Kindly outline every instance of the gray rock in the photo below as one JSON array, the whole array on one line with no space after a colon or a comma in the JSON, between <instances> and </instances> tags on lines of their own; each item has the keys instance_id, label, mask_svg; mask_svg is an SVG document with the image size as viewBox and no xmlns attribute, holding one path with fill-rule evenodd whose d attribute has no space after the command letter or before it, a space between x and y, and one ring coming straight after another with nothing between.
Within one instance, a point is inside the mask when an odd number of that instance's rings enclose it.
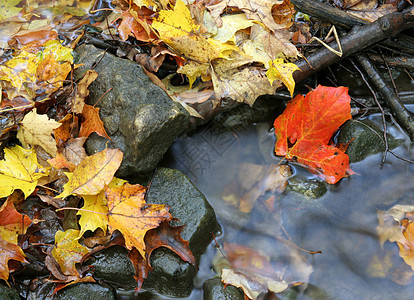
<instances>
[{"instance_id":1,"label":"gray rock","mask_svg":"<svg viewBox=\"0 0 414 300\"><path fill-rule=\"evenodd\" d=\"M0 287L0 299L5 300L18 300L20 299L19 295L16 290L13 289L1 284Z\"/></svg>"},{"instance_id":2,"label":"gray rock","mask_svg":"<svg viewBox=\"0 0 414 300\"><path fill-rule=\"evenodd\" d=\"M221 282L220 278L211 278L204 282L203 289L203 299L206 300L241 300L245 299L244 294L242 290L236 287L229 285L225 287L225 284Z\"/></svg>"},{"instance_id":3,"label":"gray rock","mask_svg":"<svg viewBox=\"0 0 414 300\"><path fill-rule=\"evenodd\" d=\"M75 71L75 76L79 78L85 72L93 67L99 74L98 78L90 85L90 104L96 104L100 109L100 116L111 141L101 137L93 133L86 142L86 148L89 154L101 151L106 148L120 148L124 153L124 158L117 175L121 177L154 169L174 139L186 129L190 115L178 104L172 101L161 89L152 83L139 64L129 60L118 58L113 55L98 49L91 45L81 45L75 49L77 56L77 63L84 63Z\"/></svg>"},{"instance_id":4,"label":"gray rock","mask_svg":"<svg viewBox=\"0 0 414 300\"><path fill-rule=\"evenodd\" d=\"M167 204L173 217L178 219L182 222L175 221L173 225L187 225L180 236L189 241L189 245L198 263L201 256L212 239L211 232L216 233L220 230L213 209L202 194L195 187L186 176L179 171L165 168L159 168L154 176L147 199L147 203ZM193 280L197 272L197 267L185 262L169 249L163 248L158 248L151 254L151 264L153 268L145 282L142 289L173 297L184 297L189 296L193 288ZM97 260L92 264L95 268L95 277L102 279L126 290L133 290L136 286L133 276L134 272L132 264L127 256L127 251L120 247L112 247L95 256Z\"/></svg>"},{"instance_id":5,"label":"gray rock","mask_svg":"<svg viewBox=\"0 0 414 300\"><path fill-rule=\"evenodd\" d=\"M174 225L187 225L181 234L182 238L189 241L190 248L194 255L198 264L201 255L211 241L212 237L211 233L216 233L220 231L220 227L217 222L214 210L210 205L202 194L191 182L184 174L177 170L161 168L157 170L153 179L147 201L148 203L165 204L171 207L170 211L173 217L181 221ZM168 249L160 249L152 256L151 260L154 270L150 273L148 278L144 283L144 287L150 287L155 290L171 296L181 297L188 296L191 292L193 285L193 279L197 271L196 267L182 261L178 256Z\"/></svg>"},{"instance_id":6,"label":"gray rock","mask_svg":"<svg viewBox=\"0 0 414 300\"><path fill-rule=\"evenodd\" d=\"M343 125L338 137L338 143L345 144L350 143L346 151L349 156L351 162L358 162L373 154L381 152L385 150L385 146L383 132L372 122L368 120L349 120ZM400 141L388 134L388 140L389 148L392 149L396 147L400 144Z\"/></svg>"},{"instance_id":7,"label":"gray rock","mask_svg":"<svg viewBox=\"0 0 414 300\"><path fill-rule=\"evenodd\" d=\"M110 287L92 283L80 283L78 284L72 285L62 290L57 293L57 297L54 299L61 300L97 300L95 299L110 300L115 299L115 294Z\"/></svg>"},{"instance_id":8,"label":"gray rock","mask_svg":"<svg viewBox=\"0 0 414 300\"><path fill-rule=\"evenodd\" d=\"M312 179L304 180L300 178L296 177L293 177L289 179L289 183L288 188L293 191L303 195L308 199L316 199L321 197L327 192L327 188L325 184L322 182L316 179Z\"/></svg>"}]
</instances>

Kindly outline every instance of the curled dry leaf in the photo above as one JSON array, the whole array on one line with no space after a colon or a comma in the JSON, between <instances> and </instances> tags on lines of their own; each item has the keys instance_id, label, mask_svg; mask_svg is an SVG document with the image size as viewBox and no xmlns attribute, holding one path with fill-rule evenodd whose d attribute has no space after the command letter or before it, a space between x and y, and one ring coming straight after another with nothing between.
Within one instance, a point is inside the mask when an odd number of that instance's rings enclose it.
<instances>
[{"instance_id":1,"label":"curled dry leaf","mask_svg":"<svg viewBox=\"0 0 414 300\"><path fill-rule=\"evenodd\" d=\"M9 275L9 269L8 264L9 260L14 260L19 261L24 263L28 263L29 262L25 259L25 255L20 247L14 244L4 240L3 240L0 235L0 279L2 279L8 284L7 279L8 281Z\"/></svg>"}]
</instances>

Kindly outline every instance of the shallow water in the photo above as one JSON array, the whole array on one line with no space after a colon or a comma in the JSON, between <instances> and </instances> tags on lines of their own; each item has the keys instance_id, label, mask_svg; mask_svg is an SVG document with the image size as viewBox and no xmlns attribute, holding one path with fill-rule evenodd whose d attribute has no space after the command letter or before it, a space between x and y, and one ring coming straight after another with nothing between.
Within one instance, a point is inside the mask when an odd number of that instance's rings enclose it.
<instances>
[{"instance_id":1,"label":"shallow water","mask_svg":"<svg viewBox=\"0 0 414 300\"><path fill-rule=\"evenodd\" d=\"M270 256L276 267L283 269L284 276L291 281L306 281L300 265L294 263L289 253L292 250L300 253L313 270L308 280L309 284L308 288L297 288L296 299L387 299L391 298L406 299L411 298L414 291L414 284L400 285L393 282L389 273L385 278L375 278L381 275L376 271L371 271L374 267L373 260L376 255L381 262L385 259L387 250L395 264L404 264L398 253L398 245L387 242L382 249L377 237L376 228L378 224L377 210L387 210L396 204L412 204L414 200L414 166L388 154L385 165L381 168L382 153L370 156L360 162L351 164L351 168L359 174L343 179L336 185L326 185L328 189L325 195L318 199L309 199L302 195L288 189L281 195L276 195L275 206L282 215L273 215L258 201L250 213L241 213L238 209L222 199L223 192L238 175L240 165L245 162L261 165L277 164L281 159L272 154L275 138L272 132L268 132L271 124L261 123L230 130L221 128L219 124L210 124L194 135L178 139L173 145L164 163L168 167L179 169L188 176L206 197L215 209L219 221L223 228L223 234L217 239L219 243L229 242L248 246ZM189 299L201 299L201 289L203 281L215 275L212 269L212 260L216 251L212 244L203 258L196 284L197 288ZM312 254L282 245L275 237L288 236L281 231L281 224L288 235L297 246L311 251L322 251L322 254ZM414 155L412 146L407 141L394 152L411 159ZM300 167L292 165L295 177L304 178L316 178ZM399 139L405 136L395 127L390 127L389 132ZM372 116L373 121L380 122L380 116ZM286 295L281 298L292 298Z\"/></svg>"}]
</instances>

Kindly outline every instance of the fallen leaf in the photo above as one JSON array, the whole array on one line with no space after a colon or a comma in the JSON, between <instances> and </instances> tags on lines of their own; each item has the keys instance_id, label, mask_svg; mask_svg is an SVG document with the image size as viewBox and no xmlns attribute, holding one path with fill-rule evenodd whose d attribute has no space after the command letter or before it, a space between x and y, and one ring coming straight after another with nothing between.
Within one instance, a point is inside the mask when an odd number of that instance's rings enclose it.
<instances>
[{"instance_id":1,"label":"fallen leaf","mask_svg":"<svg viewBox=\"0 0 414 300\"><path fill-rule=\"evenodd\" d=\"M35 107L31 112L27 113L21 123L21 125L17 133L17 137L25 148L29 147L29 145L37 145L41 147L48 153L53 157L55 157L57 153L57 148L55 139L51 135L54 129L58 128L62 124L50 119L45 115L38 115Z\"/></svg>"},{"instance_id":2,"label":"fallen leaf","mask_svg":"<svg viewBox=\"0 0 414 300\"><path fill-rule=\"evenodd\" d=\"M408 264L414 272L414 226L413 221L410 221L405 219L401 221L401 227L403 228L402 233L404 237L404 240L398 241L397 242L400 250L399 254L401 258L402 257L406 264Z\"/></svg>"},{"instance_id":3,"label":"fallen leaf","mask_svg":"<svg viewBox=\"0 0 414 300\"><path fill-rule=\"evenodd\" d=\"M72 194L81 195L97 195L104 187L107 184L111 181L115 173L121 164L123 155L122 151L118 149L106 149L91 156L86 157L76 168L68 181L64 186L64 191L55 198L61 198L66 197Z\"/></svg>"},{"instance_id":4,"label":"fallen leaf","mask_svg":"<svg viewBox=\"0 0 414 300\"><path fill-rule=\"evenodd\" d=\"M96 71L92 70L87 70L82 79L79 82L76 87L76 93L74 101L72 104L72 112L75 113L83 113L83 111L85 103L85 99L89 94L88 86L98 77L98 73ZM99 108L98 111L99 113Z\"/></svg>"},{"instance_id":5,"label":"fallen leaf","mask_svg":"<svg viewBox=\"0 0 414 300\"><path fill-rule=\"evenodd\" d=\"M4 240L0 237L0 279L2 279L9 285L7 281L9 277L9 269L8 264L9 260L13 260L18 261L23 263L27 263L29 262L25 259L25 255L22 249L18 246L14 244Z\"/></svg>"},{"instance_id":6,"label":"fallen leaf","mask_svg":"<svg viewBox=\"0 0 414 300\"><path fill-rule=\"evenodd\" d=\"M149 230L145 235L146 255L146 259L150 264L150 258L152 251L160 247L165 247L169 249L175 253L180 256L181 259L193 265L197 265L196 264L195 258L189 248L189 242L182 239L181 233L185 228L185 226L178 226L174 227L170 226L169 221L163 221L157 228Z\"/></svg>"},{"instance_id":7,"label":"fallen leaf","mask_svg":"<svg viewBox=\"0 0 414 300\"><path fill-rule=\"evenodd\" d=\"M6 159L0 161L0 198L10 195L14 190L18 189L22 190L26 198L33 192L40 178L48 175L48 170L38 164L35 151L32 149L26 150L19 146L4 149L4 158Z\"/></svg>"},{"instance_id":8,"label":"fallen leaf","mask_svg":"<svg viewBox=\"0 0 414 300\"><path fill-rule=\"evenodd\" d=\"M8 199L7 199L0 208L0 235L2 239L13 244L17 244L18 240L18 234L25 234L27 229L32 223L31 219L27 215L23 215L17 212L15 208L14 203Z\"/></svg>"},{"instance_id":9,"label":"fallen leaf","mask_svg":"<svg viewBox=\"0 0 414 300\"><path fill-rule=\"evenodd\" d=\"M173 11L161 10L157 19L153 20L152 27L157 30L161 39L168 45L184 57L195 61L199 63L207 63L214 59L221 57L225 58L227 56L226 52L237 51L239 50L236 46L220 42L210 38L207 38L199 34L199 29L200 25L195 24L192 18L189 10L184 2L179 0L176 3Z\"/></svg>"},{"instance_id":10,"label":"fallen leaf","mask_svg":"<svg viewBox=\"0 0 414 300\"><path fill-rule=\"evenodd\" d=\"M80 277L80 276L75 264L80 262L83 256L89 252L89 249L81 245L80 245L78 241L80 237L79 230L70 229L65 231L57 231L55 237L55 245L52 251L52 255L58 263L61 269L62 273L66 275L70 275Z\"/></svg>"},{"instance_id":11,"label":"fallen leaf","mask_svg":"<svg viewBox=\"0 0 414 300\"><path fill-rule=\"evenodd\" d=\"M83 146L87 138L85 137L80 137L78 138L72 138L67 141L64 146L62 150L62 153L71 165L77 166L81 161L87 157L87 154ZM71 172L75 169L70 169Z\"/></svg>"},{"instance_id":12,"label":"fallen leaf","mask_svg":"<svg viewBox=\"0 0 414 300\"><path fill-rule=\"evenodd\" d=\"M213 85L216 96L216 101L212 103L216 106L219 104L221 99L228 98L238 102L243 102L252 107L258 96L266 94L273 94L279 85L275 82L272 86L266 76L264 70L258 67L249 66L239 69L230 67L228 70L222 73L216 72L214 66L211 73ZM221 60L218 62L226 63Z\"/></svg>"},{"instance_id":13,"label":"fallen leaf","mask_svg":"<svg viewBox=\"0 0 414 300\"><path fill-rule=\"evenodd\" d=\"M297 70L301 70L295 64L291 63L284 63L284 59L277 59L272 62L270 60L269 63L270 67L266 73L266 75L268 78L271 85L275 80L279 80L283 82L288 89L292 98L295 86L295 82L293 78L293 73Z\"/></svg>"},{"instance_id":14,"label":"fallen leaf","mask_svg":"<svg viewBox=\"0 0 414 300\"><path fill-rule=\"evenodd\" d=\"M238 170L237 173L236 179L229 183L224 190L222 196L224 201L229 202L238 207L241 212L247 213L251 211L257 199L268 191L274 193L281 193L286 189L288 179L292 174L290 167L287 165L270 165L266 166L248 163L243 163Z\"/></svg>"},{"instance_id":15,"label":"fallen leaf","mask_svg":"<svg viewBox=\"0 0 414 300\"><path fill-rule=\"evenodd\" d=\"M82 137L88 137L92 132L96 132L99 135L105 138L110 139L106 132L102 121L99 116L99 109L87 104L86 103L83 107L83 111L82 112L84 120L82 121L79 136Z\"/></svg>"},{"instance_id":16,"label":"fallen leaf","mask_svg":"<svg viewBox=\"0 0 414 300\"><path fill-rule=\"evenodd\" d=\"M264 24L267 28L273 31L284 28L286 28L286 24L277 24L274 19L272 15L272 9L274 5L282 4L285 0L228 0L222 2L226 2L228 6L238 7L240 9L245 13L248 19L255 20L259 22Z\"/></svg>"},{"instance_id":17,"label":"fallen leaf","mask_svg":"<svg viewBox=\"0 0 414 300\"><path fill-rule=\"evenodd\" d=\"M224 283L232 285L241 288L247 297L251 299L257 299L260 294L269 292L280 293L284 291L288 288L288 284L284 280L280 281L277 281L267 277L255 274L249 274L247 275L242 272L240 272L230 269L223 269L221 274L221 278Z\"/></svg>"},{"instance_id":18,"label":"fallen leaf","mask_svg":"<svg viewBox=\"0 0 414 300\"><path fill-rule=\"evenodd\" d=\"M22 7L18 7L18 4L22 1L20 0L0 0L0 20L12 17L18 15L22 9Z\"/></svg>"},{"instance_id":19,"label":"fallen leaf","mask_svg":"<svg viewBox=\"0 0 414 300\"><path fill-rule=\"evenodd\" d=\"M89 230L93 232L98 228L102 229L105 234L107 229L108 223L108 207L104 191L102 191L96 195L85 195L82 197L84 200L84 204L81 209L77 214L80 218L79 220L79 224L81 228L80 235L81 236L87 231Z\"/></svg>"},{"instance_id":20,"label":"fallen leaf","mask_svg":"<svg viewBox=\"0 0 414 300\"><path fill-rule=\"evenodd\" d=\"M333 184L337 182L342 178L348 176L353 173L349 166L349 157L340 149L332 145L328 144L334 132L347 120L351 118L350 98L348 94L348 88L342 87L335 88L331 87L319 86L310 92L305 96L299 95L289 102L284 112L275 120L274 125L277 141L275 145L275 151L276 155L284 156L289 160L295 160L300 164L307 166L311 172L316 173L327 182Z\"/></svg>"},{"instance_id":21,"label":"fallen leaf","mask_svg":"<svg viewBox=\"0 0 414 300\"><path fill-rule=\"evenodd\" d=\"M218 28L217 32L212 38L223 43L225 43L233 38L234 34L239 30L244 29L250 27L254 24L254 21L247 19L246 15L242 13L243 14L235 14L225 15L221 18L222 22L222 26Z\"/></svg>"},{"instance_id":22,"label":"fallen leaf","mask_svg":"<svg viewBox=\"0 0 414 300\"><path fill-rule=\"evenodd\" d=\"M133 185L126 183L118 188L107 188L105 192L108 203L109 212L108 215L108 224L110 231L119 230L125 238L125 247L130 250L135 247L144 258L145 256L145 249L144 236L148 230L158 227L162 221L171 219L171 215L165 205L153 204L146 204L144 198L145 192L145 188L137 184Z\"/></svg>"}]
</instances>

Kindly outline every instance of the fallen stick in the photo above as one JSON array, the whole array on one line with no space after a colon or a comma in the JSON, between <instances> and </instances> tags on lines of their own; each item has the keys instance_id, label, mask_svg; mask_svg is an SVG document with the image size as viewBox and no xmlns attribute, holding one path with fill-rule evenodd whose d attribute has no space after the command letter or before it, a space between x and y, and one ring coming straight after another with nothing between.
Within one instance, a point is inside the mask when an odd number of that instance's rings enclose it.
<instances>
[{"instance_id":1,"label":"fallen stick","mask_svg":"<svg viewBox=\"0 0 414 300\"><path fill-rule=\"evenodd\" d=\"M340 39L343 52L342 58L325 48L320 49L311 54L304 59L295 63L302 70L294 72L294 78L296 82L300 82L307 77L333 64L338 62L345 57L352 55L381 41L401 31L414 26L414 7L410 7L400 12L395 12L380 18L376 21L362 26L354 26L352 30L345 36ZM336 42L332 42L328 45L336 50L340 50Z\"/></svg>"},{"instance_id":2,"label":"fallen stick","mask_svg":"<svg viewBox=\"0 0 414 300\"><path fill-rule=\"evenodd\" d=\"M367 75L368 80L370 81L373 86L382 96L389 109L396 119L397 123L405 130L411 140L414 141L414 115L409 111L406 108L401 102L399 98L395 94L393 89L387 84L378 71L375 66L368 58L365 53L361 53L354 57L358 63L363 70Z\"/></svg>"}]
</instances>

